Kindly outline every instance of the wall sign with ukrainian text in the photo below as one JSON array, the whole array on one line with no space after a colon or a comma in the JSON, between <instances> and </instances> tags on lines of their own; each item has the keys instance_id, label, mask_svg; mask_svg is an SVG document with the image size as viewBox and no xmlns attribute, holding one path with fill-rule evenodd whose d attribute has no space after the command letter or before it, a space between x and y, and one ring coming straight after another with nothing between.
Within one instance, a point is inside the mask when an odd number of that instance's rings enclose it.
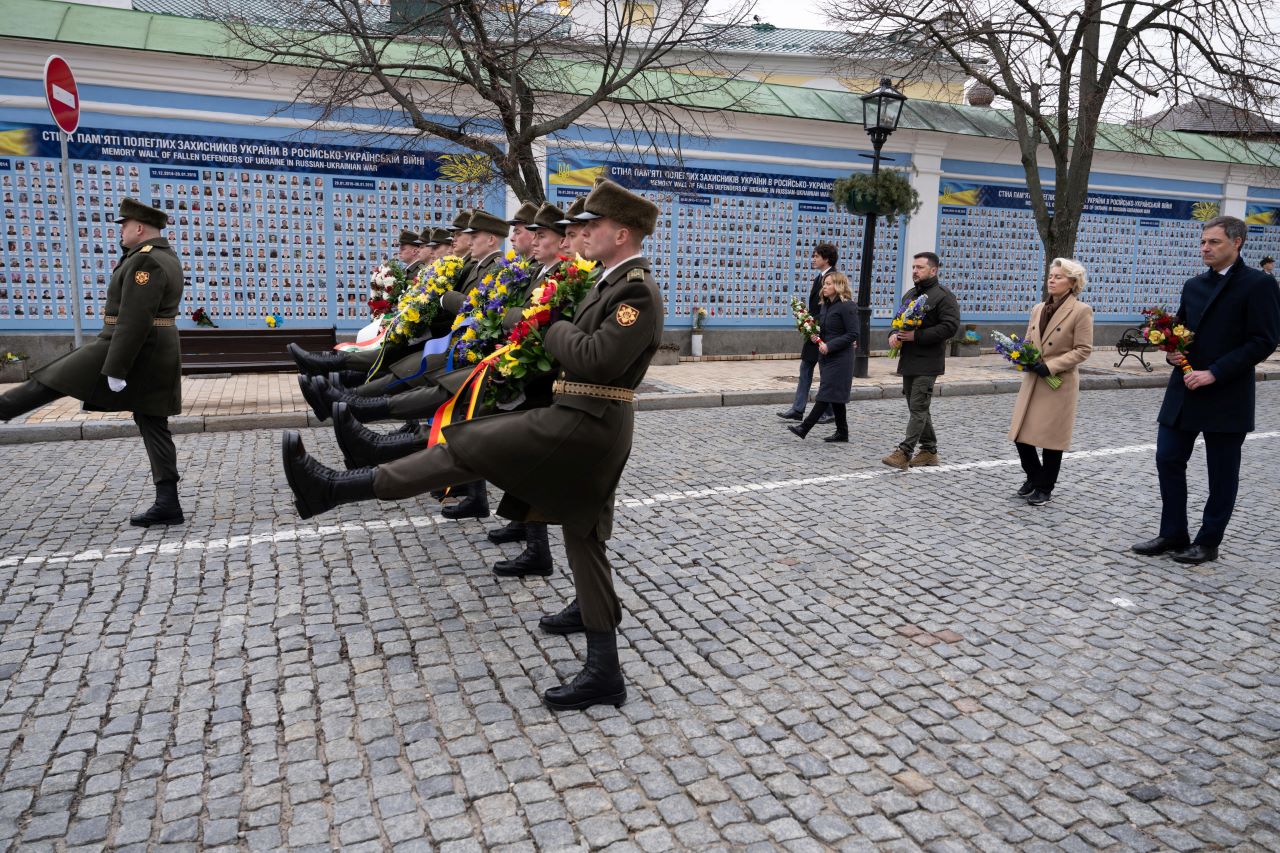
<instances>
[{"instance_id":1,"label":"wall sign with ukrainian text","mask_svg":"<svg viewBox=\"0 0 1280 853\"><path fill-rule=\"evenodd\" d=\"M814 274L809 264L814 246L821 241L837 245L841 268L850 278L855 299L864 220L831 203L833 180L848 174L835 171L801 174L638 162L603 161L560 151L549 156L548 190L553 200L567 206L575 195L588 191L598 176L605 176L657 203L660 210L658 231L645 244L666 303L668 322L677 327L691 322L693 309L705 306L711 325L792 325L789 297L798 293L806 299ZM872 296L873 316L888 321L900 288L902 229L898 221L888 225L882 221L877 230Z\"/></svg>"},{"instance_id":2,"label":"wall sign with ukrainian text","mask_svg":"<svg viewBox=\"0 0 1280 853\"><path fill-rule=\"evenodd\" d=\"M76 223L60 222L62 190L57 131L48 126L0 124L0 196L4 213L0 231L0 329L70 329L71 275L80 275L85 296L85 321L91 328L101 316L107 284L119 252L113 214L123 196L133 197L168 212L172 223L164 232L181 257L188 285L180 315L184 321L199 306L221 327L261 327L266 313L276 314L293 326L331 326L352 330L366 324L369 268L396 254L398 231L451 221L459 208L503 203L502 191L467 180L475 171L467 155L330 145L291 140L262 140L82 128L70 148ZM82 253L77 263L70 258L68 228L76 228Z\"/></svg>"},{"instance_id":3,"label":"wall sign with ukrainian text","mask_svg":"<svg viewBox=\"0 0 1280 853\"><path fill-rule=\"evenodd\" d=\"M1198 251L1200 224L1219 213L1218 201L1090 191L1081 220L1075 255L1088 271L1088 287L1082 298L1093 306L1100 320L1137 321L1143 307L1177 304L1183 282L1202 271ZM1041 296L1044 256L1027 189L1018 185L983 184L943 179L939 199L938 244L946 283L956 292L965 318L995 321L1023 320ZM1052 209L1052 191L1047 198Z\"/></svg>"}]
</instances>

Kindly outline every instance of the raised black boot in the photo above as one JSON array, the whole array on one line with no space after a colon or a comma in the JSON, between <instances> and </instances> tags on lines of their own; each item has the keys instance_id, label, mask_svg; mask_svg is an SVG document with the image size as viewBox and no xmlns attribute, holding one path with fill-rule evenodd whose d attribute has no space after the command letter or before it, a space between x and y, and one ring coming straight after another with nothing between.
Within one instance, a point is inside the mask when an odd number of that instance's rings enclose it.
<instances>
[{"instance_id":1,"label":"raised black boot","mask_svg":"<svg viewBox=\"0 0 1280 853\"><path fill-rule=\"evenodd\" d=\"M493 567L493 574L504 577L522 577L531 575L548 576L553 573L553 563L549 545L547 524L541 523L530 523L526 525L527 535L527 544L523 552L512 560L499 560Z\"/></svg>"},{"instance_id":2,"label":"raised black boot","mask_svg":"<svg viewBox=\"0 0 1280 853\"><path fill-rule=\"evenodd\" d=\"M373 489L374 468L364 468L351 471L335 471L314 460L305 450L299 432L287 429L282 438L282 456L287 481L295 496L295 505L301 518L307 519L345 503L376 499Z\"/></svg>"},{"instance_id":3,"label":"raised black boot","mask_svg":"<svg viewBox=\"0 0 1280 853\"><path fill-rule=\"evenodd\" d=\"M541 617L539 621L539 627L546 632L561 635L567 635L586 631L577 599L576 598L567 606L558 613Z\"/></svg>"},{"instance_id":4,"label":"raised black boot","mask_svg":"<svg viewBox=\"0 0 1280 853\"><path fill-rule=\"evenodd\" d=\"M510 521L507 525L489 531L487 537L494 545L526 540L526 526L524 522Z\"/></svg>"},{"instance_id":5,"label":"raised black boot","mask_svg":"<svg viewBox=\"0 0 1280 853\"><path fill-rule=\"evenodd\" d=\"M465 497L451 506L445 507L441 510L442 517L452 520L471 518L483 519L488 517L490 513L487 495L487 487L485 481L477 481L461 487L459 491L465 490Z\"/></svg>"},{"instance_id":6,"label":"raised black boot","mask_svg":"<svg viewBox=\"0 0 1280 853\"><path fill-rule=\"evenodd\" d=\"M360 371L345 370L341 371L330 371L326 378L329 385L336 389L353 389L363 384L366 380L366 373Z\"/></svg>"},{"instance_id":7,"label":"raised black boot","mask_svg":"<svg viewBox=\"0 0 1280 853\"><path fill-rule=\"evenodd\" d=\"M329 414L332 414L332 406L336 403L346 403L351 416L362 423L370 423L392 418L389 406L390 398L385 396L361 396L350 391L330 386L327 380L317 377L311 381L316 386Z\"/></svg>"},{"instance_id":8,"label":"raised black boot","mask_svg":"<svg viewBox=\"0 0 1280 853\"><path fill-rule=\"evenodd\" d=\"M373 431L364 426L351 415L348 402L333 403L332 410L333 424L336 440L343 454L346 467L350 469L374 466L401 458L426 447L426 442L423 437L409 433L399 432L384 434Z\"/></svg>"},{"instance_id":9,"label":"raised black boot","mask_svg":"<svg viewBox=\"0 0 1280 853\"><path fill-rule=\"evenodd\" d=\"M587 631L587 659L581 672L568 684L551 688L543 694L544 704L552 710L581 710L600 704L619 706L626 701L626 690L618 657L616 632L611 630L605 632Z\"/></svg>"},{"instance_id":10,"label":"raised black boot","mask_svg":"<svg viewBox=\"0 0 1280 853\"><path fill-rule=\"evenodd\" d=\"M326 382L323 377L298 374L298 384L304 399L315 415L322 421L328 420L330 414L329 409L330 405L326 399L322 391L323 386L317 384Z\"/></svg>"},{"instance_id":11,"label":"raised black boot","mask_svg":"<svg viewBox=\"0 0 1280 853\"><path fill-rule=\"evenodd\" d=\"M184 523L185 518L178 499L176 481L162 481L155 484L156 497L153 505L144 512L130 517L130 524L134 526L147 527L155 525L174 525Z\"/></svg>"},{"instance_id":12,"label":"raised black boot","mask_svg":"<svg viewBox=\"0 0 1280 853\"><path fill-rule=\"evenodd\" d=\"M347 360L347 354L332 351L314 353L306 351L295 343L291 342L287 346L287 350L294 359L301 373L305 375L323 375L335 370L342 370Z\"/></svg>"}]
</instances>

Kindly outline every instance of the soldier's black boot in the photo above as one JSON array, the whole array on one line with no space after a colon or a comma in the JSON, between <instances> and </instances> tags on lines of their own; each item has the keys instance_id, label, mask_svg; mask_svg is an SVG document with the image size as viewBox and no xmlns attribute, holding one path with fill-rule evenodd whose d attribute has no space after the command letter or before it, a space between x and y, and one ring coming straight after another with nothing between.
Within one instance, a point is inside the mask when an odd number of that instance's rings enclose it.
<instances>
[{"instance_id":1,"label":"soldier's black boot","mask_svg":"<svg viewBox=\"0 0 1280 853\"><path fill-rule=\"evenodd\" d=\"M314 460L305 450L298 431L287 430L282 437L282 456L287 481L295 496L295 505L301 518L307 519L345 503L376 499L373 489L374 468L364 468L351 471L335 471Z\"/></svg>"},{"instance_id":2,"label":"soldier's black boot","mask_svg":"<svg viewBox=\"0 0 1280 853\"><path fill-rule=\"evenodd\" d=\"M330 417L329 406L322 389L328 385L318 385L325 381L322 377L298 374L298 383L304 399L315 415L323 422Z\"/></svg>"},{"instance_id":3,"label":"soldier's black boot","mask_svg":"<svg viewBox=\"0 0 1280 853\"><path fill-rule=\"evenodd\" d=\"M336 440L343 454L346 467L350 469L374 466L401 458L426 447L426 442L421 436L402 432L395 432L387 434L378 433L365 427L351 415L348 402L333 403L332 410L333 424Z\"/></svg>"},{"instance_id":4,"label":"soldier's black boot","mask_svg":"<svg viewBox=\"0 0 1280 853\"><path fill-rule=\"evenodd\" d=\"M522 577L531 575L550 576L553 571L553 563L549 545L547 525L542 523L528 523L526 527L528 539L524 551L513 560L501 560L494 564L493 574L504 577Z\"/></svg>"},{"instance_id":5,"label":"soldier's black boot","mask_svg":"<svg viewBox=\"0 0 1280 853\"><path fill-rule=\"evenodd\" d=\"M485 481L477 481L464 486L466 496L455 504L442 508L441 513L444 518L454 520L473 518L483 519L488 517L490 513L487 495L487 487Z\"/></svg>"},{"instance_id":6,"label":"soldier's black boot","mask_svg":"<svg viewBox=\"0 0 1280 853\"><path fill-rule=\"evenodd\" d=\"M134 526L147 527L155 525L170 525L183 524L185 520L178 498L176 481L162 481L155 484L156 496L154 504L144 512L130 517L130 524Z\"/></svg>"},{"instance_id":7,"label":"soldier's black boot","mask_svg":"<svg viewBox=\"0 0 1280 853\"><path fill-rule=\"evenodd\" d=\"M526 526L524 522L510 521L507 525L489 531L487 537L494 545L526 540Z\"/></svg>"},{"instance_id":8,"label":"soldier's black boot","mask_svg":"<svg viewBox=\"0 0 1280 853\"><path fill-rule=\"evenodd\" d=\"M341 371L330 371L327 375L327 381L330 386L335 389L351 389L362 385L366 380L366 372L350 370L343 370Z\"/></svg>"},{"instance_id":9,"label":"soldier's black boot","mask_svg":"<svg viewBox=\"0 0 1280 853\"><path fill-rule=\"evenodd\" d=\"M306 351L295 343L291 342L287 345L287 350L294 359L301 373L305 375L324 375L331 371L343 369L347 358L346 354L332 351L314 353Z\"/></svg>"},{"instance_id":10,"label":"soldier's black boot","mask_svg":"<svg viewBox=\"0 0 1280 853\"><path fill-rule=\"evenodd\" d=\"M619 706L626 701L626 690L618 657L616 632L611 630L603 632L587 631L587 659L581 672L568 684L551 688L544 693L544 702L551 710L581 710L600 704Z\"/></svg>"},{"instance_id":11,"label":"soldier's black boot","mask_svg":"<svg viewBox=\"0 0 1280 853\"><path fill-rule=\"evenodd\" d=\"M555 634L566 635L582 632L586 630L576 597L571 603L558 613L541 617L538 624L544 631Z\"/></svg>"},{"instance_id":12,"label":"soldier's black boot","mask_svg":"<svg viewBox=\"0 0 1280 853\"><path fill-rule=\"evenodd\" d=\"M327 410L331 415L333 403L343 402L347 404L350 415L362 423L369 423L388 419L392 417L389 407L389 396L361 396L345 389L332 387L325 379L318 377L312 380L325 404Z\"/></svg>"}]
</instances>

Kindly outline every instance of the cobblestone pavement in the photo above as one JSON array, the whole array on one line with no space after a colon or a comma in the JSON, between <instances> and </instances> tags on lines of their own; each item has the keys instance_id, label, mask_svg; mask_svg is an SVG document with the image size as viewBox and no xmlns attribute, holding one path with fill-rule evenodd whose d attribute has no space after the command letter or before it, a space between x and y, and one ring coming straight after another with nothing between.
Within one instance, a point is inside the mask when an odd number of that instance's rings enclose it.
<instances>
[{"instance_id":1,"label":"cobblestone pavement","mask_svg":"<svg viewBox=\"0 0 1280 853\"><path fill-rule=\"evenodd\" d=\"M429 501L346 507L314 523L295 518L278 468L278 433L259 431L178 436L189 524L174 531L128 529L121 520L150 498L137 439L0 447L4 513L0 534L0 849L499 850L1280 850L1280 578L1274 520L1280 516L1280 432L1260 432L1248 443L1240 503L1220 561L1197 569L1126 553L1127 545L1154 532L1158 508L1151 446L1158 390L1084 394L1076 444L1053 504L1032 509L1008 497L1022 480L1004 435L1013 397L938 398L934 405L946 466L900 474L878 464L905 425L905 404L889 399L850 406L854 444L800 443L766 407L641 413L611 548L626 611L621 654L632 696L623 707L553 715L539 704L539 691L576 672L583 639L541 635L535 621L571 596L569 577L499 582L487 567L505 551L482 538L487 522L442 522ZM1280 425L1280 382L1259 386L1261 429ZM304 437L325 458L339 458L330 434L314 429ZM1193 503L1204 498L1203 455L1193 459Z\"/></svg>"}]
</instances>

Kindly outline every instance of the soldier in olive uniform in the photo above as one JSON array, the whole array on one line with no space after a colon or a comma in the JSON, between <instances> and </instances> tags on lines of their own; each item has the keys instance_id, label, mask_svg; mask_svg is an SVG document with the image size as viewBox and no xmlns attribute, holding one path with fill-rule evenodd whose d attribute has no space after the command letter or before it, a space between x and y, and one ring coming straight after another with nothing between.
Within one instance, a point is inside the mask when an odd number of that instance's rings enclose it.
<instances>
[{"instance_id":1,"label":"soldier in olive uniform","mask_svg":"<svg viewBox=\"0 0 1280 853\"><path fill-rule=\"evenodd\" d=\"M532 248L534 232L529 226L533 224L540 206L532 202L523 202L513 217L507 221L511 228L509 239L512 248L520 258L532 258Z\"/></svg>"},{"instance_id":2,"label":"soldier in olive uniform","mask_svg":"<svg viewBox=\"0 0 1280 853\"><path fill-rule=\"evenodd\" d=\"M585 708L597 704L621 704L627 696L617 654L616 631L622 612L614 587L605 544L611 533L615 491L631 449L634 395L661 340L663 309L661 296L642 252L643 238L653 232L659 211L653 204L607 180L594 187L579 218L586 223L583 254L602 263L602 274L571 320L553 323L545 329L544 345L562 368L550 407L498 414L460 423L445 430L445 442L386 465L344 472L330 470L307 455L297 431L286 432L282 444L284 468L300 515L306 519L343 503L373 499L396 500L484 477L506 491L503 515L561 524L577 594L576 602L554 617L562 634L585 629L588 653L583 671L569 683L547 690L543 701L554 710Z\"/></svg>"},{"instance_id":3,"label":"soldier in olive uniform","mask_svg":"<svg viewBox=\"0 0 1280 853\"><path fill-rule=\"evenodd\" d=\"M175 321L185 286L180 260L160 231L168 224L168 214L126 197L121 203L117 220L125 253L115 268L108 289L103 318L105 325L96 339L34 372L33 379L0 396L0 419L6 421L67 395L83 401L86 409L96 411L131 411L144 441L157 494L154 505L129 520L135 526L182 524L185 520L177 495L178 474L175 448L167 418L181 412L181 353Z\"/></svg>"}]
</instances>

